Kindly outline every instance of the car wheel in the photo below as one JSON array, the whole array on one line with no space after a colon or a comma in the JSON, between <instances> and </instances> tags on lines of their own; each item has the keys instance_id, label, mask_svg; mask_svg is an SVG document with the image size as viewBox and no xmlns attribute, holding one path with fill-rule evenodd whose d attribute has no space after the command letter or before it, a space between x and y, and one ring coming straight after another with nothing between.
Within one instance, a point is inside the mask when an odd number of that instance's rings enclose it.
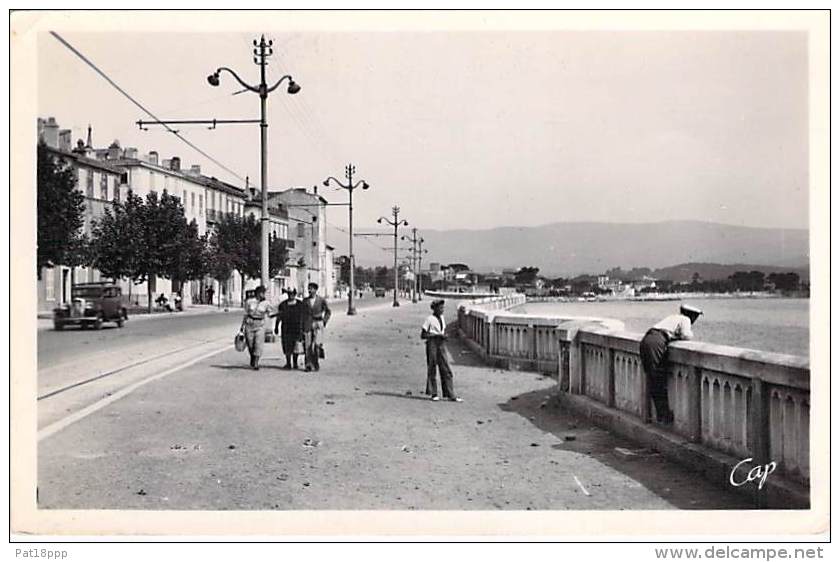
<instances>
[{"instance_id":1,"label":"car wheel","mask_svg":"<svg viewBox=\"0 0 840 562\"><path fill-rule=\"evenodd\" d=\"M93 323L93 327L95 330L99 330L102 328L103 320L101 316L98 316L94 322Z\"/></svg>"},{"instance_id":2,"label":"car wheel","mask_svg":"<svg viewBox=\"0 0 840 562\"><path fill-rule=\"evenodd\" d=\"M64 324L60 322L56 321L54 321L54 329L57 331L62 331L64 328Z\"/></svg>"},{"instance_id":3,"label":"car wheel","mask_svg":"<svg viewBox=\"0 0 840 562\"><path fill-rule=\"evenodd\" d=\"M116 324L118 328L122 328L124 325L124 321L122 317L121 317L116 320Z\"/></svg>"}]
</instances>

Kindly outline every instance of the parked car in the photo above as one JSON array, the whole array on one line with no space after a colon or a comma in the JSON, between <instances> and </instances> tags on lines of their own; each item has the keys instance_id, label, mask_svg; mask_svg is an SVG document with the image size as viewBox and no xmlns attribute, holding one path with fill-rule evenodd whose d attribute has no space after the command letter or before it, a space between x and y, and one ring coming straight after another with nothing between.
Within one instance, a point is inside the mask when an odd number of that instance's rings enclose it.
<instances>
[{"instance_id":1,"label":"parked car","mask_svg":"<svg viewBox=\"0 0 840 562\"><path fill-rule=\"evenodd\" d=\"M385 297L386 293L385 289L381 287L378 287L374 288L374 293L375 297Z\"/></svg>"},{"instance_id":2,"label":"parked car","mask_svg":"<svg viewBox=\"0 0 840 562\"><path fill-rule=\"evenodd\" d=\"M54 329L61 330L67 325L78 325L83 328L92 327L99 330L104 322L115 322L118 328L123 327L124 323L128 318L127 312L122 301L120 287L111 283L103 282L99 283L87 283L74 285L71 289L71 303L54 309L53 313Z\"/></svg>"}]
</instances>

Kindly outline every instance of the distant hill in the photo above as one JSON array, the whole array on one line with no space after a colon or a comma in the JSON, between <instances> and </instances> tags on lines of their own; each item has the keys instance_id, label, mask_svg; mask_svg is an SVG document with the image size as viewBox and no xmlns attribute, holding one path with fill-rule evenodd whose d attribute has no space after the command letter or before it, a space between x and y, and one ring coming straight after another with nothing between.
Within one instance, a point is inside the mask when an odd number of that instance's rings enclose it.
<instances>
[{"instance_id":1,"label":"distant hill","mask_svg":"<svg viewBox=\"0 0 840 562\"><path fill-rule=\"evenodd\" d=\"M423 262L466 263L475 271L488 272L528 265L539 267L541 276L571 276L584 273L597 274L614 267L629 269L633 267L667 268L677 264L750 264L779 267L787 271L793 267L807 268L809 261L808 231L804 229L755 228L697 221L670 221L658 223L631 224L611 223L557 223L533 227L502 227L486 230L420 230L429 253ZM392 254L381 249L391 245L390 238L369 238L355 241L354 247L357 265L368 266L391 263ZM347 251L347 234L333 229L328 242L335 246L337 255Z\"/></svg>"},{"instance_id":2,"label":"distant hill","mask_svg":"<svg viewBox=\"0 0 840 562\"><path fill-rule=\"evenodd\" d=\"M709 263L686 263L669 267L656 269L653 273L653 277L676 282L690 282L695 272L699 274L701 280L706 281L721 280L726 279L737 271L759 271L767 275L771 273L785 273L792 272L797 273L801 281L809 281L809 267L786 267L746 264L730 264L732 265Z\"/></svg>"}]
</instances>

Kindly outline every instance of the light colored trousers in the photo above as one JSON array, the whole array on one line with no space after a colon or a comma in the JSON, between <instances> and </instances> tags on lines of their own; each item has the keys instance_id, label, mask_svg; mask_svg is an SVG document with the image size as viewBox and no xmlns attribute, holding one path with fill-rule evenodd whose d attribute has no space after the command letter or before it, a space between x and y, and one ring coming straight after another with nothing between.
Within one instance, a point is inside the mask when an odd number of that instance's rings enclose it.
<instances>
[{"instance_id":1,"label":"light colored trousers","mask_svg":"<svg viewBox=\"0 0 840 562\"><path fill-rule=\"evenodd\" d=\"M312 330L304 332L305 354L305 365L310 366L317 367L319 366L318 347L322 342L324 326L324 322L320 320L313 320L312 325Z\"/></svg>"}]
</instances>

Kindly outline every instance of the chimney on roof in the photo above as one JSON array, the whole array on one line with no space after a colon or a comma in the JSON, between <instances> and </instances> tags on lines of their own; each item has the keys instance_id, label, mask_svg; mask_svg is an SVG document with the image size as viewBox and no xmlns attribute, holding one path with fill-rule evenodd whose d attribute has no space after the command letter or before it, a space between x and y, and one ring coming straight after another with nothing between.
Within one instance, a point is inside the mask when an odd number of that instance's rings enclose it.
<instances>
[{"instance_id":1,"label":"chimney on roof","mask_svg":"<svg viewBox=\"0 0 840 562\"><path fill-rule=\"evenodd\" d=\"M156 165L158 165L158 153L155 151L150 151L148 155L148 159L149 163Z\"/></svg>"},{"instance_id":2,"label":"chimney on roof","mask_svg":"<svg viewBox=\"0 0 840 562\"><path fill-rule=\"evenodd\" d=\"M138 152L137 148L131 147L125 149L125 158L136 159L138 154Z\"/></svg>"},{"instance_id":3,"label":"chimney on roof","mask_svg":"<svg viewBox=\"0 0 840 562\"><path fill-rule=\"evenodd\" d=\"M108 149L107 154L107 160L119 159L121 150L120 146L119 141L115 139L111 144Z\"/></svg>"},{"instance_id":4,"label":"chimney on roof","mask_svg":"<svg viewBox=\"0 0 840 562\"><path fill-rule=\"evenodd\" d=\"M59 144L59 127L54 117L50 117L45 121L40 118L38 122L39 128L39 136L44 142L48 146L52 148L58 148Z\"/></svg>"},{"instance_id":5,"label":"chimney on roof","mask_svg":"<svg viewBox=\"0 0 840 562\"><path fill-rule=\"evenodd\" d=\"M87 134L87 142L85 147L87 148L91 148L93 147L92 140L92 128L90 124L88 125Z\"/></svg>"},{"instance_id":6,"label":"chimney on roof","mask_svg":"<svg viewBox=\"0 0 840 562\"><path fill-rule=\"evenodd\" d=\"M192 175L197 175L195 176L201 175L201 170L200 165L194 164L190 167L189 173Z\"/></svg>"},{"instance_id":7,"label":"chimney on roof","mask_svg":"<svg viewBox=\"0 0 840 562\"><path fill-rule=\"evenodd\" d=\"M180 171L181 167L181 162L179 157L177 156L173 156L170 161L170 166L172 170L176 171Z\"/></svg>"},{"instance_id":8,"label":"chimney on roof","mask_svg":"<svg viewBox=\"0 0 840 562\"><path fill-rule=\"evenodd\" d=\"M69 129L59 130L58 139L58 146L59 150L66 152L70 152L72 148L72 131Z\"/></svg>"}]
</instances>

